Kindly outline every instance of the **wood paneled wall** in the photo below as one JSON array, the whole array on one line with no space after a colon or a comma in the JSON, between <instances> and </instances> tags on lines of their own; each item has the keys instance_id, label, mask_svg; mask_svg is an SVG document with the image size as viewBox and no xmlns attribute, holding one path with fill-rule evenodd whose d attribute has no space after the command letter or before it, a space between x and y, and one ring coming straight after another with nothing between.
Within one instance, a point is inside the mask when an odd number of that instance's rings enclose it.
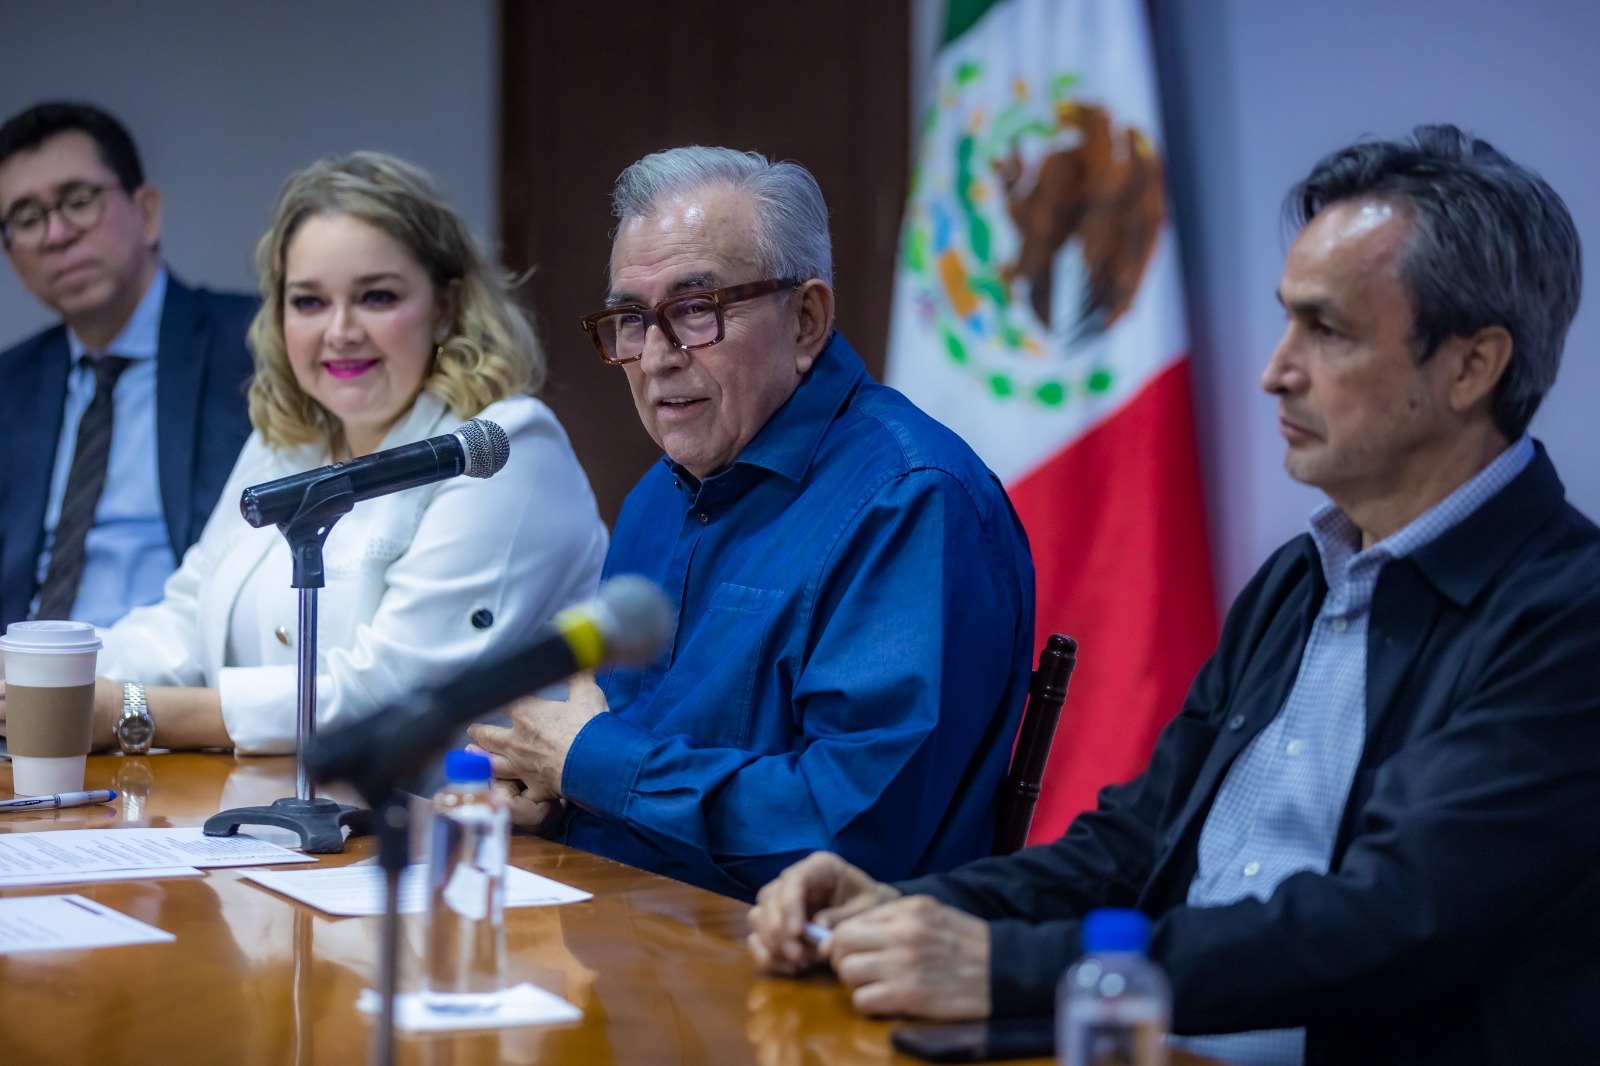
<instances>
[{"instance_id":1,"label":"wood paneled wall","mask_svg":"<svg viewBox=\"0 0 1600 1066\"><path fill-rule=\"evenodd\" d=\"M538 318L550 357L550 382L544 394L570 435L610 523L627 491L660 452L639 425L621 370L600 363L577 321L603 303L611 230L609 192L619 171L649 151L695 143L750 149L802 163L816 175L830 208L840 325L877 375L881 373L887 334L893 265L909 171L909 0L814 0L785 4L746 0L612 0L608 2L502 1L500 211L503 262L514 271L534 270L520 293Z\"/></svg>"}]
</instances>

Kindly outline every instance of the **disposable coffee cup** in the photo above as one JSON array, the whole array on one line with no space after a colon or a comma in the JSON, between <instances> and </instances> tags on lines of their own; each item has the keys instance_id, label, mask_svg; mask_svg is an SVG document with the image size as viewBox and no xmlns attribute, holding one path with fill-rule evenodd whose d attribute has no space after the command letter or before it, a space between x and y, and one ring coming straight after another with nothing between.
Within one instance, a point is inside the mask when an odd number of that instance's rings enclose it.
<instances>
[{"instance_id":1,"label":"disposable coffee cup","mask_svg":"<svg viewBox=\"0 0 1600 1066\"><path fill-rule=\"evenodd\" d=\"M5 683L7 749L12 761L14 791L22 797L83 790L86 757L91 747L96 663L101 644L92 624L68 621L31 621L12 623L0 637Z\"/></svg>"}]
</instances>

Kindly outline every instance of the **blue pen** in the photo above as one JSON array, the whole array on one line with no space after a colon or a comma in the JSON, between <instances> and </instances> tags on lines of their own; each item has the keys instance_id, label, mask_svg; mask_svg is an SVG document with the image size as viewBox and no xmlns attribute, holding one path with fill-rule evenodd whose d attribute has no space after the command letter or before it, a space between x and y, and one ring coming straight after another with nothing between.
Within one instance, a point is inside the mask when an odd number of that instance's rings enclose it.
<instances>
[{"instance_id":1,"label":"blue pen","mask_svg":"<svg viewBox=\"0 0 1600 1066\"><path fill-rule=\"evenodd\" d=\"M54 809L74 807L107 803L116 798L117 794L116 790L98 790L94 791L71 792L33 797L20 797L15 799L0 801L0 813L12 811Z\"/></svg>"}]
</instances>

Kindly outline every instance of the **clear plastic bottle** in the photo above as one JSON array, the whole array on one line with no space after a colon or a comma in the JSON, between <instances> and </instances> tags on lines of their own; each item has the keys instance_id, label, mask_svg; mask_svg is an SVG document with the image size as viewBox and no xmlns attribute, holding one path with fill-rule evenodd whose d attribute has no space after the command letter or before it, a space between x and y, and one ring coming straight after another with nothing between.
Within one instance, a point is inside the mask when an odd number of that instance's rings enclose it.
<instances>
[{"instance_id":1,"label":"clear plastic bottle","mask_svg":"<svg viewBox=\"0 0 1600 1066\"><path fill-rule=\"evenodd\" d=\"M1085 955L1063 975L1057 994L1057 1047L1060 1066L1165 1066L1168 1060L1165 1038L1170 1025L1171 997L1169 984L1158 966L1146 957L1150 922L1140 911L1103 909L1091 912L1083 922L1082 937Z\"/></svg>"},{"instance_id":2,"label":"clear plastic bottle","mask_svg":"<svg viewBox=\"0 0 1600 1066\"><path fill-rule=\"evenodd\" d=\"M431 853L428 871L428 924L423 981L423 1000L431 1009L455 1013L481 1013L498 1009L504 983L504 884L509 832L509 812L490 787L491 767L486 755L454 750L447 755L445 767L447 783L435 794Z\"/></svg>"}]
</instances>

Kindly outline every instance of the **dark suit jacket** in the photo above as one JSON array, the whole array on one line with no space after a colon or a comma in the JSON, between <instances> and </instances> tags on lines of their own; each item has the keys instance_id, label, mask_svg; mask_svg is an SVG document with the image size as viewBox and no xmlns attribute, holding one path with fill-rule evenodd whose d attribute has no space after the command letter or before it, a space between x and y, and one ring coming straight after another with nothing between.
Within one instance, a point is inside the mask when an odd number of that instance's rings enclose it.
<instances>
[{"instance_id":1,"label":"dark suit jacket","mask_svg":"<svg viewBox=\"0 0 1600 1066\"><path fill-rule=\"evenodd\" d=\"M992 996L997 1012L1046 1013L1055 981L1080 949L1077 918L1097 906L1136 906L1156 919L1151 951L1173 982L1176 1031L1195 1033L1305 1026L1309 1064L1600 1062L1600 1027L1589 1012L1600 999L1600 530L1570 506L1542 445L1527 470L1465 521L1416 553L1385 565L1374 592L1368 639L1367 736L1327 875L1294 874L1268 899L1211 908L1186 907L1200 829L1230 764L1283 707L1326 587L1313 543L1304 535L1277 551L1230 610L1218 651L1201 671L1178 718L1166 727L1144 775L1102 793L1097 810L1079 817L1059 841L904 885L992 920Z\"/></svg>"},{"instance_id":2,"label":"dark suit jacket","mask_svg":"<svg viewBox=\"0 0 1600 1066\"><path fill-rule=\"evenodd\" d=\"M159 331L156 376L158 472L162 507L173 552L178 559L198 538L250 429L243 392L254 369L245 336L259 301L252 297L187 288L169 274ZM58 324L0 354L0 459L4 472L0 485L0 627L24 617L37 590L37 563L43 547L45 511L70 369L66 328Z\"/></svg>"}]
</instances>

